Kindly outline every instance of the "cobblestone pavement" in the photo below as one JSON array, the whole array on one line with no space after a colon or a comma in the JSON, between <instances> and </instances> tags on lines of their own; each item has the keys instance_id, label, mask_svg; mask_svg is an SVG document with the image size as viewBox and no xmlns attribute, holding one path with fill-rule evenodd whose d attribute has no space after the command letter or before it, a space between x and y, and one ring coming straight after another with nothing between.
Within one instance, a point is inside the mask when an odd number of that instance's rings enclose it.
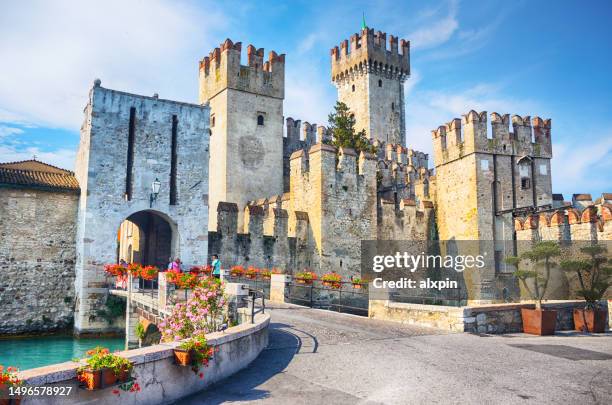
<instances>
[{"instance_id":1,"label":"cobblestone pavement","mask_svg":"<svg viewBox=\"0 0 612 405\"><path fill-rule=\"evenodd\" d=\"M449 334L433 329L374 320L350 315L285 305L271 308L270 344L248 368L202 392L180 402L184 404L233 404L237 403L292 404L527 404L607 404L612 403L612 334L586 336L575 333L565 333L550 337L537 337L521 334L496 335Z\"/></svg>"}]
</instances>

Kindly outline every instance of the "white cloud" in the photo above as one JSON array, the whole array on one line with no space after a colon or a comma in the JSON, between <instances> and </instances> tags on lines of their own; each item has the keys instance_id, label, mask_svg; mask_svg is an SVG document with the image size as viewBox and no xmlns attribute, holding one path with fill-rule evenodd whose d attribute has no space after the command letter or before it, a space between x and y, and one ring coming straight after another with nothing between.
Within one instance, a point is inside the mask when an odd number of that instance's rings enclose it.
<instances>
[{"instance_id":1,"label":"white cloud","mask_svg":"<svg viewBox=\"0 0 612 405\"><path fill-rule=\"evenodd\" d=\"M22 129L16 127L12 127L0 124L0 138L6 137L12 135L18 135L24 132Z\"/></svg>"},{"instance_id":2,"label":"white cloud","mask_svg":"<svg viewBox=\"0 0 612 405\"><path fill-rule=\"evenodd\" d=\"M552 136L553 146L552 173L553 179L553 192L563 193L566 200L570 199L572 193L592 193L595 199L600 192L610 192L612 185L609 175L604 174L612 172L612 133L609 133L598 140L592 140L589 133L581 134L580 142L564 140L556 141L554 132Z\"/></svg>"},{"instance_id":3,"label":"white cloud","mask_svg":"<svg viewBox=\"0 0 612 405\"><path fill-rule=\"evenodd\" d=\"M406 99L407 145L412 148L432 154L431 131L455 118L459 118L471 110L494 112L525 115L538 113L542 114L537 104L531 100L521 100L506 96L501 86L485 83L480 83L467 88L457 89L450 89L442 91L421 91L414 85L410 92L406 92Z\"/></svg>"},{"instance_id":4,"label":"white cloud","mask_svg":"<svg viewBox=\"0 0 612 405\"><path fill-rule=\"evenodd\" d=\"M37 160L63 168L70 170L74 170L75 159L76 155L76 150L72 149L60 149L48 151L35 147L29 147L24 149L16 148L11 145L4 145L0 144L0 162L8 162L26 160L31 159L35 156Z\"/></svg>"},{"instance_id":5,"label":"white cloud","mask_svg":"<svg viewBox=\"0 0 612 405\"><path fill-rule=\"evenodd\" d=\"M429 25L419 29L406 36L410 41L412 49L424 49L436 47L448 41L459 28L459 22L457 18L457 1L450 1L448 9L448 14L444 17L439 17L438 10L432 11L427 15L434 21L429 23Z\"/></svg>"},{"instance_id":6,"label":"white cloud","mask_svg":"<svg viewBox=\"0 0 612 405\"><path fill-rule=\"evenodd\" d=\"M109 0L104 2L40 1L12 2L4 4L0 16L0 54L11 56L3 59L0 68L0 119L78 130L82 119L82 110L86 102L88 88L96 77L102 78L103 86L144 94L159 93L161 97L197 102L197 61L215 45L208 37L209 30L222 26L226 20L212 5L206 7L206 16L186 4L164 0L134 1Z\"/></svg>"}]
</instances>

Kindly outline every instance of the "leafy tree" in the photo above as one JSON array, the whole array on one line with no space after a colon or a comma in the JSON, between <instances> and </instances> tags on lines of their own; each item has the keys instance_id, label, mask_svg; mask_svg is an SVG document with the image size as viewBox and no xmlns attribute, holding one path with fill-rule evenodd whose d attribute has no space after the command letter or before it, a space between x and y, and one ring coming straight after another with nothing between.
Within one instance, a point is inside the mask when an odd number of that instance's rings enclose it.
<instances>
[{"instance_id":1,"label":"leafy tree","mask_svg":"<svg viewBox=\"0 0 612 405\"><path fill-rule=\"evenodd\" d=\"M506 263L516 267L515 275L521 282L529 294L536 302L536 309L540 310L542 302L546 293L550 276L551 268L556 265L551 259L554 257L560 256L561 252L557 243L550 241L537 242L530 251L525 252L519 257L509 257L505 259ZM533 270L524 270L520 269L520 263L524 260L530 260L533 264ZM533 279L533 291L527 282L528 279ZM537 267L544 265L544 273L541 273Z\"/></svg>"},{"instance_id":2,"label":"leafy tree","mask_svg":"<svg viewBox=\"0 0 612 405\"><path fill-rule=\"evenodd\" d=\"M565 260L560 263L561 268L567 272L576 272L581 288L577 293L586 300L586 309L596 309L607 290L612 284L612 267L603 267L610 260L603 255L607 250L604 246L598 245L594 245L581 248L580 251L588 256L588 259L569 260Z\"/></svg>"},{"instance_id":3,"label":"leafy tree","mask_svg":"<svg viewBox=\"0 0 612 405\"><path fill-rule=\"evenodd\" d=\"M329 129L332 135L332 139L326 142L338 148L352 148L358 153L362 151L365 152L375 153L376 149L367 138L365 130L357 132L355 130L356 121L348 106L345 103L338 101L334 107L334 111L328 115Z\"/></svg>"}]
</instances>

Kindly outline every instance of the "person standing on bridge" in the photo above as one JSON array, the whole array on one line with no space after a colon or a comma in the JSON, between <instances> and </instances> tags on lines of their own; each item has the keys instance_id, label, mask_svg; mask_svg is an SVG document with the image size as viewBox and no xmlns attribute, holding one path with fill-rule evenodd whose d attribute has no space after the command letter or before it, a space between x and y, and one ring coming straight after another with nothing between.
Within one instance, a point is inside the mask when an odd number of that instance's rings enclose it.
<instances>
[{"instance_id":1,"label":"person standing on bridge","mask_svg":"<svg viewBox=\"0 0 612 405\"><path fill-rule=\"evenodd\" d=\"M212 262L211 264L213 269L212 272L213 277L218 278L220 278L221 270L221 263L217 254L213 254L212 257Z\"/></svg>"},{"instance_id":2,"label":"person standing on bridge","mask_svg":"<svg viewBox=\"0 0 612 405\"><path fill-rule=\"evenodd\" d=\"M170 263L168 270L171 272L176 273L181 273L182 271L182 264L180 258L177 257L174 261Z\"/></svg>"}]
</instances>

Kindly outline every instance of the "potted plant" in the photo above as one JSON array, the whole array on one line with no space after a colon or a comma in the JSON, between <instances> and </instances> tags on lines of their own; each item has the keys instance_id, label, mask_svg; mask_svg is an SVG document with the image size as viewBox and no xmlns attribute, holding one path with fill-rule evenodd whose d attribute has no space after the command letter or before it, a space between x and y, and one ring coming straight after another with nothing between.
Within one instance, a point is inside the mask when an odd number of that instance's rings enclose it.
<instances>
[{"instance_id":1,"label":"potted plant","mask_svg":"<svg viewBox=\"0 0 612 405\"><path fill-rule=\"evenodd\" d=\"M208 367L210 359L212 359L214 352L214 348L208 345L204 333L184 341L178 346L174 350L175 361L178 366L190 366L195 373L198 373L201 367Z\"/></svg>"},{"instance_id":2,"label":"potted plant","mask_svg":"<svg viewBox=\"0 0 612 405\"><path fill-rule=\"evenodd\" d=\"M159 270L156 266L148 266L142 267L140 271L140 277L144 279L145 280L156 280L158 277Z\"/></svg>"},{"instance_id":3,"label":"potted plant","mask_svg":"<svg viewBox=\"0 0 612 405\"><path fill-rule=\"evenodd\" d=\"M354 289L362 289L363 287L366 282L360 278L358 277L353 277L351 280L352 285Z\"/></svg>"},{"instance_id":4,"label":"potted plant","mask_svg":"<svg viewBox=\"0 0 612 405\"><path fill-rule=\"evenodd\" d=\"M249 266L245 273L246 278L249 279L255 279L259 273L260 271L256 268L252 266Z\"/></svg>"},{"instance_id":5,"label":"potted plant","mask_svg":"<svg viewBox=\"0 0 612 405\"><path fill-rule=\"evenodd\" d=\"M167 272L166 275L167 282L171 283L175 285L176 289L174 293L176 300L182 301L187 300L188 296L188 290L193 290L197 286L200 281L200 277L198 274L190 273L177 273Z\"/></svg>"},{"instance_id":6,"label":"potted plant","mask_svg":"<svg viewBox=\"0 0 612 405\"><path fill-rule=\"evenodd\" d=\"M11 388L15 388L23 385L23 381L19 379L17 374L18 370L13 367L7 367L6 369L0 364L0 405L16 405L20 404L21 399L12 395ZM12 396L12 399L7 397Z\"/></svg>"},{"instance_id":7,"label":"potted plant","mask_svg":"<svg viewBox=\"0 0 612 405\"><path fill-rule=\"evenodd\" d=\"M146 335L146 330L142 322L138 322L135 328L135 334L138 338L138 344L139 348L142 347L142 343Z\"/></svg>"},{"instance_id":8,"label":"potted plant","mask_svg":"<svg viewBox=\"0 0 612 405\"><path fill-rule=\"evenodd\" d=\"M207 276L211 276L213 270L211 265L201 266L201 273Z\"/></svg>"},{"instance_id":9,"label":"potted plant","mask_svg":"<svg viewBox=\"0 0 612 405\"><path fill-rule=\"evenodd\" d=\"M241 277L245 274L245 270L243 266L233 266L230 270L230 275L233 277Z\"/></svg>"},{"instance_id":10,"label":"potted plant","mask_svg":"<svg viewBox=\"0 0 612 405\"><path fill-rule=\"evenodd\" d=\"M302 284L310 285L314 282L312 281L317 279L317 274L311 271L304 271L296 274L295 277L297 283Z\"/></svg>"},{"instance_id":11,"label":"potted plant","mask_svg":"<svg viewBox=\"0 0 612 405\"><path fill-rule=\"evenodd\" d=\"M129 378L133 365L128 359L110 353L107 348L97 347L87 352L89 358L85 359L85 364L77 369L77 379L89 390L94 390L111 386L118 382L125 383Z\"/></svg>"},{"instance_id":12,"label":"potted plant","mask_svg":"<svg viewBox=\"0 0 612 405\"><path fill-rule=\"evenodd\" d=\"M525 308L521 308L521 313L523 325L523 332L538 335L551 335L555 333L556 323L557 311L553 310L546 310L542 309L542 302L546 294L550 277L551 268L556 264L551 259L561 254L560 249L557 243L550 241L544 241L542 242L537 242L530 251L525 252L519 257L509 257L505 259L506 263L516 267L515 275L521 282L524 288L532 299L535 301L535 309ZM520 269L520 265L523 260L527 260L531 262L534 270L526 270ZM544 272L539 271L543 266Z\"/></svg>"},{"instance_id":13,"label":"potted plant","mask_svg":"<svg viewBox=\"0 0 612 405\"><path fill-rule=\"evenodd\" d=\"M227 299L224 294L223 288L224 284L218 279L205 277L201 279L199 283L193 291L189 299L184 303L179 303L173 306L172 313L164 318L158 325L160 331L162 335L162 342L174 342L204 334L217 331L222 324L227 321Z\"/></svg>"},{"instance_id":14,"label":"potted plant","mask_svg":"<svg viewBox=\"0 0 612 405\"><path fill-rule=\"evenodd\" d=\"M140 277L141 277L142 267L139 263L129 263L127 267L127 272L132 275L133 278L136 279Z\"/></svg>"},{"instance_id":15,"label":"potted plant","mask_svg":"<svg viewBox=\"0 0 612 405\"><path fill-rule=\"evenodd\" d=\"M323 275L321 279L323 281L323 285L329 287L336 289L342 288L341 287L341 276L338 274L334 272L330 273L328 273Z\"/></svg>"},{"instance_id":16,"label":"potted plant","mask_svg":"<svg viewBox=\"0 0 612 405\"><path fill-rule=\"evenodd\" d=\"M262 269L260 272L262 279L266 280L270 280L272 272L266 269Z\"/></svg>"},{"instance_id":17,"label":"potted plant","mask_svg":"<svg viewBox=\"0 0 612 405\"><path fill-rule=\"evenodd\" d=\"M612 284L612 267L604 267L604 265L610 261L603 255L607 250L605 246L598 245L582 247L580 251L588 256L588 259L570 260L565 260L560 263L561 268L567 272L572 272L576 273L580 286L578 293L585 301L585 306L581 309L576 307L573 311L573 315L575 330L594 333L601 333L605 332L606 324L607 309L600 306L600 302L604 296L607 290Z\"/></svg>"}]
</instances>

